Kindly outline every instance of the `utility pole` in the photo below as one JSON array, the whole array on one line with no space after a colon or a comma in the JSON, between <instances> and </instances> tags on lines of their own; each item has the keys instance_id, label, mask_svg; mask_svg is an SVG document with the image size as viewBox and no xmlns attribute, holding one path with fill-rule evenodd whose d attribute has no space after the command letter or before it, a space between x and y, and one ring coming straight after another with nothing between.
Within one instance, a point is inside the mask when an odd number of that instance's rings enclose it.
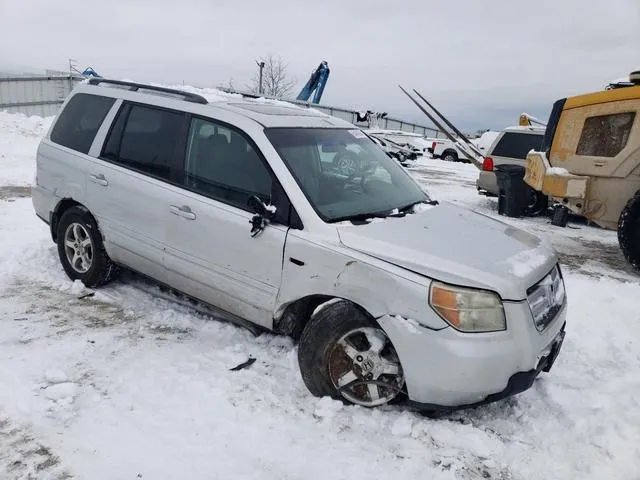
<instances>
[{"instance_id":1,"label":"utility pole","mask_svg":"<svg viewBox=\"0 0 640 480\"><path fill-rule=\"evenodd\" d=\"M73 89L73 79L75 71L77 71L76 64L76 60L72 58L68 58L69 64L69 77L68 81L69 85L69 94Z\"/></svg>"},{"instance_id":2,"label":"utility pole","mask_svg":"<svg viewBox=\"0 0 640 480\"><path fill-rule=\"evenodd\" d=\"M259 89L258 93L261 94L263 93L263 70L265 65L265 61L256 61L257 66L258 64L259 70Z\"/></svg>"}]
</instances>

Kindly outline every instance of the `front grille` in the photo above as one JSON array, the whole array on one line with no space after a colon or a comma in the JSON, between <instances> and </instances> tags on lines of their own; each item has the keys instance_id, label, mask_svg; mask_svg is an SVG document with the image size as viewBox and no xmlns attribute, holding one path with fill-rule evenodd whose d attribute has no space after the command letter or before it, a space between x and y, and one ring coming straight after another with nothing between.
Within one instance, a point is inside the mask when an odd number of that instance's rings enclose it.
<instances>
[{"instance_id":1,"label":"front grille","mask_svg":"<svg viewBox=\"0 0 640 480\"><path fill-rule=\"evenodd\" d=\"M564 282L558 265L556 265L552 271L536 284L527 290L527 300L532 313L533 318L536 329L540 331L544 330L556 316L564 304L565 300L565 291Z\"/></svg>"}]
</instances>

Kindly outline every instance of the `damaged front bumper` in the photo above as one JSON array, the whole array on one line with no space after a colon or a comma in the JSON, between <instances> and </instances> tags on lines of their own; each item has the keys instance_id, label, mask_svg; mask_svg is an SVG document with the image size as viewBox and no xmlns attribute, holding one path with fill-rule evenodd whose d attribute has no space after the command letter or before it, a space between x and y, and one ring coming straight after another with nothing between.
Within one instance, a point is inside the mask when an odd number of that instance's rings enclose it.
<instances>
[{"instance_id":1,"label":"damaged front bumper","mask_svg":"<svg viewBox=\"0 0 640 480\"><path fill-rule=\"evenodd\" d=\"M403 367L409 404L424 410L437 411L454 410L489 403L521 392L529 388L538 374L551 368L560 350L564 336L566 313L566 303L543 331L536 330L530 308L526 301L504 303L507 326L506 331L481 333L462 333L450 328L431 330L425 327L409 328L406 322L398 321L395 317L387 316L377 319L394 346Z\"/></svg>"},{"instance_id":2,"label":"damaged front bumper","mask_svg":"<svg viewBox=\"0 0 640 480\"><path fill-rule=\"evenodd\" d=\"M423 412L445 413L467 408L473 408L492 403L526 391L532 386L535 380L540 373L550 371L562 347L565 334L565 324L563 324L562 329L553 343L547 355L542 356L536 368L523 372L517 372L510 377L505 388L499 392L491 394L482 400L474 403L459 405L454 407L427 403L421 403L410 400L406 401L409 406Z\"/></svg>"}]
</instances>

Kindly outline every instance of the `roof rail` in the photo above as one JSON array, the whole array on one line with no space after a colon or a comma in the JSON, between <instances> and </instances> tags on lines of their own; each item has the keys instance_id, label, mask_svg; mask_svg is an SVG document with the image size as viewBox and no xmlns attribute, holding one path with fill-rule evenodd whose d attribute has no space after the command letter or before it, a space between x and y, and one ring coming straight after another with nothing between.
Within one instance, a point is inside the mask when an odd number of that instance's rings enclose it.
<instances>
[{"instance_id":1,"label":"roof rail","mask_svg":"<svg viewBox=\"0 0 640 480\"><path fill-rule=\"evenodd\" d=\"M130 91L137 91L140 89L154 91L182 96L185 101L202 104L207 104L208 102L205 98L200 95L176 89L167 88L132 82L116 80L112 80L103 78L92 78L87 82L91 85L98 85L102 83L125 86L128 86Z\"/></svg>"}]
</instances>

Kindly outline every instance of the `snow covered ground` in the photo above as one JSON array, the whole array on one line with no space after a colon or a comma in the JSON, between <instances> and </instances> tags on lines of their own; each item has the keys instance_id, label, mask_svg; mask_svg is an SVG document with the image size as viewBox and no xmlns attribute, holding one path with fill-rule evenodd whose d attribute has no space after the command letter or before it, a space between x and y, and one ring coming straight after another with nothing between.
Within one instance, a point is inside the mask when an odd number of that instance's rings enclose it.
<instances>
[{"instance_id":1,"label":"snow covered ground","mask_svg":"<svg viewBox=\"0 0 640 480\"><path fill-rule=\"evenodd\" d=\"M61 269L46 226L33 215L29 194L38 139L49 121L0 113L0 479L246 479L428 478L433 479L640 479L640 309L640 278L629 270L617 249L615 234L575 222L566 230L551 226L546 218L505 221L547 238L561 253L569 298L568 333L563 350L551 373L540 378L532 389L506 401L432 420L397 407L368 410L310 396L300 378L294 345L287 339L264 334L260 337L153 294L158 289L145 281L129 276L85 298L83 285L71 283ZM410 170L435 198L459 203L496 217L496 201L477 195L474 185L477 169L469 165L423 160ZM229 371L250 357L257 359L249 369Z\"/></svg>"}]
</instances>

